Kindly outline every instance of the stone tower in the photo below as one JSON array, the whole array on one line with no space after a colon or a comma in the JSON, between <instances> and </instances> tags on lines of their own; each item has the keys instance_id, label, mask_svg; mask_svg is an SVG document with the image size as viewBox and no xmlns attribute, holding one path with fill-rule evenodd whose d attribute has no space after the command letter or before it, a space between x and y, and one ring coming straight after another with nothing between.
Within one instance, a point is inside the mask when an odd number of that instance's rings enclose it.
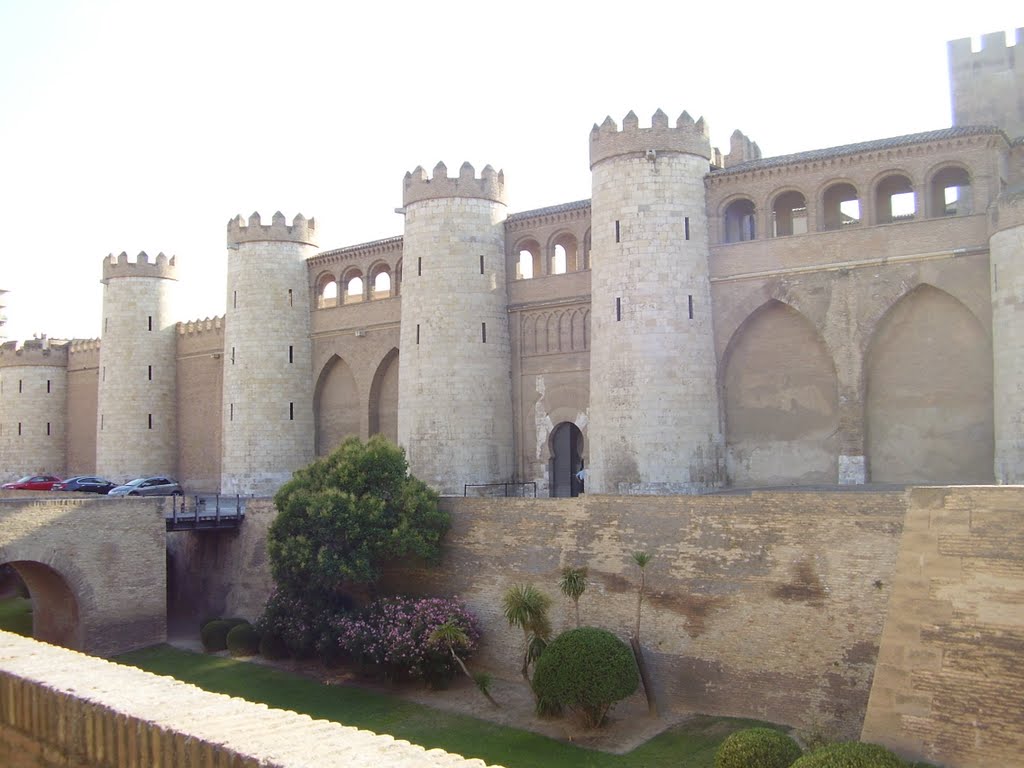
<instances>
[{"instance_id":1,"label":"stone tower","mask_svg":"<svg viewBox=\"0 0 1024 768\"><path fill-rule=\"evenodd\" d=\"M655 112L651 128L640 128L634 112L625 116L621 132L610 117L591 131L590 153L592 174L592 333L589 422L590 460L587 492L629 494L699 493L723 483L722 440L719 414L708 267L709 246L703 177L708 173L711 150L704 119L695 122L685 111L671 128L663 111Z\"/></svg>"},{"instance_id":2,"label":"stone tower","mask_svg":"<svg viewBox=\"0 0 1024 768\"><path fill-rule=\"evenodd\" d=\"M1016 45L1007 46L1005 33L1001 31L983 35L979 52L972 52L970 37L948 42L948 49L953 125L993 125L1002 129L1011 138L1024 135L1024 73L1024 27L1016 31Z\"/></svg>"},{"instance_id":3,"label":"stone tower","mask_svg":"<svg viewBox=\"0 0 1024 768\"><path fill-rule=\"evenodd\" d=\"M421 167L405 176L403 201L405 214L399 372L398 440L406 451L412 473L444 494L462 494L464 484L510 481L513 470L512 406L504 231L506 204L503 173L486 166L478 179L472 166L464 162L457 177L449 178L444 163L437 164L430 179Z\"/></svg>"},{"instance_id":4,"label":"stone tower","mask_svg":"<svg viewBox=\"0 0 1024 768\"><path fill-rule=\"evenodd\" d=\"M314 459L314 432L310 302L306 260L318 252L315 221L297 214L289 227L283 214L276 212L270 225L262 225L259 213L252 213L247 225L240 215L227 224L228 270L224 341L223 412L221 487L223 493L271 495L300 468Z\"/></svg>"},{"instance_id":5,"label":"stone tower","mask_svg":"<svg viewBox=\"0 0 1024 768\"><path fill-rule=\"evenodd\" d=\"M24 343L8 342L0 346L0 477L6 482L26 474L49 473L63 477L66 468L67 368L67 346L63 343L53 346L46 337Z\"/></svg>"},{"instance_id":6,"label":"stone tower","mask_svg":"<svg viewBox=\"0 0 1024 768\"><path fill-rule=\"evenodd\" d=\"M110 256L103 261L103 311L98 392L96 473L115 481L124 481L143 475L177 473L176 340L176 316L175 297L177 286L175 259L160 253L153 262L143 251L132 263L123 251L118 257Z\"/></svg>"}]
</instances>

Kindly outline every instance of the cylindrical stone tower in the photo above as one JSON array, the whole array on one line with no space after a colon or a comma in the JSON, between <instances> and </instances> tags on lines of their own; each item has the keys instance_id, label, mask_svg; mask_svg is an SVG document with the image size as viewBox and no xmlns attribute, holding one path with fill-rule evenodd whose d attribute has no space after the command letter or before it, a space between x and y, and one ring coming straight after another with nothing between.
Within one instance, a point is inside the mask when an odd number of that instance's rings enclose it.
<instances>
[{"instance_id":1,"label":"cylindrical stone tower","mask_svg":"<svg viewBox=\"0 0 1024 768\"><path fill-rule=\"evenodd\" d=\"M429 179L422 167L405 176L403 200L405 215L399 373L398 441L406 450L411 472L443 494L463 494L464 485L510 481L513 473L513 446L510 356L504 238L506 207L503 174L486 165L478 179L471 164L463 163L458 177L448 178L446 166L440 162Z\"/></svg>"},{"instance_id":2,"label":"cylindrical stone tower","mask_svg":"<svg viewBox=\"0 0 1024 768\"><path fill-rule=\"evenodd\" d=\"M96 454L96 473L113 481L125 481L145 474L177 474L176 337L176 305L177 280L175 260L160 253L153 262L143 251L132 263L123 251L118 257L110 256L103 261L103 317L99 366Z\"/></svg>"},{"instance_id":3,"label":"cylindrical stone tower","mask_svg":"<svg viewBox=\"0 0 1024 768\"><path fill-rule=\"evenodd\" d=\"M995 480L1001 484L1024 484L1024 393L1020 384L1024 381L1024 265L1024 183L1003 195L990 210L990 269L993 316L993 391L995 446Z\"/></svg>"},{"instance_id":4,"label":"cylindrical stone tower","mask_svg":"<svg viewBox=\"0 0 1024 768\"><path fill-rule=\"evenodd\" d=\"M67 373L67 346L63 342L55 345L45 338L24 343L8 342L0 346L0 477L4 483L27 474L49 473L62 477L66 467Z\"/></svg>"},{"instance_id":5,"label":"cylindrical stone tower","mask_svg":"<svg viewBox=\"0 0 1024 768\"><path fill-rule=\"evenodd\" d=\"M221 492L270 496L297 470L314 460L314 435L312 357L310 333L310 298L306 260L318 252L315 221L298 214L289 227L283 214L276 212L270 225L262 225L259 213L251 214L247 226L240 215L227 223L228 289L224 339L223 411Z\"/></svg>"},{"instance_id":6,"label":"cylindrical stone tower","mask_svg":"<svg viewBox=\"0 0 1024 768\"><path fill-rule=\"evenodd\" d=\"M621 132L610 117L591 131L592 207L592 334L589 420L590 461L587 492L635 494L699 493L723 483L722 440L717 392L708 265L709 246L703 177L709 172L710 144L703 119L695 123L685 111L672 129L663 111L656 111L650 128L641 129L632 111L625 117Z\"/></svg>"}]
</instances>

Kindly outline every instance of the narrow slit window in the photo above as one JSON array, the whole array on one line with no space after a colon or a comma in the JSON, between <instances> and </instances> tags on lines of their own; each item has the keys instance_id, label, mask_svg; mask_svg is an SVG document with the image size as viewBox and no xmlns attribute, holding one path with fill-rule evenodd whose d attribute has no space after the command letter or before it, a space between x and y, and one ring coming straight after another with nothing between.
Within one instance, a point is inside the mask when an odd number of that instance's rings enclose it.
<instances>
[{"instance_id":1,"label":"narrow slit window","mask_svg":"<svg viewBox=\"0 0 1024 768\"><path fill-rule=\"evenodd\" d=\"M233 308L237 308L237 291L233 291L233 297L232 301L233 305Z\"/></svg>"},{"instance_id":2,"label":"narrow slit window","mask_svg":"<svg viewBox=\"0 0 1024 768\"><path fill-rule=\"evenodd\" d=\"M105 381L105 371L106 373L105 365L102 369L102 380Z\"/></svg>"},{"instance_id":3,"label":"narrow slit window","mask_svg":"<svg viewBox=\"0 0 1024 768\"><path fill-rule=\"evenodd\" d=\"M294 402L290 402L289 405L289 420L294 420Z\"/></svg>"},{"instance_id":4,"label":"narrow slit window","mask_svg":"<svg viewBox=\"0 0 1024 768\"><path fill-rule=\"evenodd\" d=\"M232 403L230 404L229 405L229 421L233 421L233 417L234 413L233 403Z\"/></svg>"},{"instance_id":5,"label":"narrow slit window","mask_svg":"<svg viewBox=\"0 0 1024 768\"><path fill-rule=\"evenodd\" d=\"M234 364L235 362L235 347L231 347L231 363Z\"/></svg>"},{"instance_id":6,"label":"narrow slit window","mask_svg":"<svg viewBox=\"0 0 1024 768\"><path fill-rule=\"evenodd\" d=\"M694 311L693 296L688 294L688 311L689 319L693 320L694 316Z\"/></svg>"},{"instance_id":7,"label":"narrow slit window","mask_svg":"<svg viewBox=\"0 0 1024 768\"><path fill-rule=\"evenodd\" d=\"M616 320L621 322L621 298L617 296L616 301Z\"/></svg>"},{"instance_id":8,"label":"narrow slit window","mask_svg":"<svg viewBox=\"0 0 1024 768\"><path fill-rule=\"evenodd\" d=\"M418 256L417 261L417 276L421 276L422 274L422 258Z\"/></svg>"},{"instance_id":9,"label":"narrow slit window","mask_svg":"<svg viewBox=\"0 0 1024 768\"><path fill-rule=\"evenodd\" d=\"M148 429L151 430L153 429L153 418L152 413L148 414Z\"/></svg>"},{"instance_id":10,"label":"narrow slit window","mask_svg":"<svg viewBox=\"0 0 1024 768\"><path fill-rule=\"evenodd\" d=\"M416 344L419 345L420 341L420 326L418 323L416 326Z\"/></svg>"},{"instance_id":11,"label":"narrow slit window","mask_svg":"<svg viewBox=\"0 0 1024 768\"><path fill-rule=\"evenodd\" d=\"M18 424L18 436L21 436L22 434L22 424L20 421Z\"/></svg>"},{"instance_id":12,"label":"narrow slit window","mask_svg":"<svg viewBox=\"0 0 1024 768\"><path fill-rule=\"evenodd\" d=\"M46 428L46 432L47 436L51 436L51 423L47 422Z\"/></svg>"},{"instance_id":13,"label":"narrow slit window","mask_svg":"<svg viewBox=\"0 0 1024 768\"><path fill-rule=\"evenodd\" d=\"M23 391L23 380L21 379L19 379L19 393L22 393Z\"/></svg>"},{"instance_id":14,"label":"narrow slit window","mask_svg":"<svg viewBox=\"0 0 1024 768\"><path fill-rule=\"evenodd\" d=\"M690 222L689 217L684 217L684 237L686 241L690 240Z\"/></svg>"},{"instance_id":15,"label":"narrow slit window","mask_svg":"<svg viewBox=\"0 0 1024 768\"><path fill-rule=\"evenodd\" d=\"M47 380L47 394L51 394L51 380Z\"/></svg>"},{"instance_id":16,"label":"narrow slit window","mask_svg":"<svg viewBox=\"0 0 1024 768\"><path fill-rule=\"evenodd\" d=\"M100 428L102 431L104 427L104 422L105 420L103 415L101 413L100 423L101 421Z\"/></svg>"},{"instance_id":17,"label":"narrow slit window","mask_svg":"<svg viewBox=\"0 0 1024 768\"><path fill-rule=\"evenodd\" d=\"M620 242L620 221L616 219L615 224L615 242L618 243Z\"/></svg>"},{"instance_id":18,"label":"narrow slit window","mask_svg":"<svg viewBox=\"0 0 1024 768\"><path fill-rule=\"evenodd\" d=\"M152 382L153 376L153 369L152 365L148 365L148 380Z\"/></svg>"},{"instance_id":19,"label":"narrow slit window","mask_svg":"<svg viewBox=\"0 0 1024 768\"><path fill-rule=\"evenodd\" d=\"M293 345L289 345L288 354L288 358L289 364L294 364L294 349Z\"/></svg>"},{"instance_id":20,"label":"narrow slit window","mask_svg":"<svg viewBox=\"0 0 1024 768\"><path fill-rule=\"evenodd\" d=\"M153 330L153 320L152 316L148 316L148 330L151 331Z\"/></svg>"},{"instance_id":21,"label":"narrow slit window","mask_svg":"<svg viewBox=\"0 0 1024 768\"><path fill-rule=\"evenodd\" d=\"M484 273L484 255L481 254L479 257L479 264L480 274L483 275Z\"/></svg>"},{"instance_id":22,"label":"narrow slit window","mask_svg":"<svg viewBox=\"0 0 1024 768\"><path fill-rule=\"evenodd\" d=\"M293 289L288 289L288 303L290 307L294 306L293 301L294 300Z\"/></svg>"},{"instance_id":23,"label":"narrow slit window","mask_svg":"<svg viewBox=\"0 0 1024 768\"><path fill-rule=\"evenodd\" d=\"M482 343L486 343L487 338L486 337L486 322L482 322Z\"/></svg>"}]
</instances>

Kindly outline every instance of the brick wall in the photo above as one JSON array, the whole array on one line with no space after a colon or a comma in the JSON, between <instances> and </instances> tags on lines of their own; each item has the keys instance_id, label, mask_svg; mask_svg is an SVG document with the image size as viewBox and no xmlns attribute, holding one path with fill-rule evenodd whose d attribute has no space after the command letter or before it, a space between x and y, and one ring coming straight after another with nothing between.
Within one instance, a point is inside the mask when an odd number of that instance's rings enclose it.
<instances>
[{"instance_id":1,"label":"brick wall","mask_svg":"<svg viewBox=\"0 0 1024 768\"><path fill-rule=\"evenodd\" d=\"M0 764L12 768L70 768L128 766L188 766L192 768L295 768L312 765L324 768L359 765L487 768L483 761L416 746L393 738L204 691L184 683L51 646L0 631Z\"/></svg>"},{"instance_id":2,"label":"brick wall","mask_svg":"<svg viewBox=\"0 0 1024 768\"><path fill-rule=\"evenodd\" d=\"M1024 765L1024 715L1022 711L1024 626L1024 488L1017 487L912 488L898 559L890 606L882 636L878 662L863 731L863 740L885 744L908 756L922 757L960 768Z\"/></svg>"}]
</instances>

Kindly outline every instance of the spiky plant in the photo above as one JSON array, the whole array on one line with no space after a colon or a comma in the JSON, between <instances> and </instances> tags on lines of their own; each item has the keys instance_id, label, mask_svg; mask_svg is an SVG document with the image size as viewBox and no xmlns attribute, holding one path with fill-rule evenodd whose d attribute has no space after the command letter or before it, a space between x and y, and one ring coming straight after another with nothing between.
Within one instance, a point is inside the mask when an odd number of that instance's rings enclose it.
<instances>
[{"instance_id":1,"label":"spiky plant","mask_svg":"<svg viewBox=\"0 0 1024 768\"><path fill-rule=\"evenodd\" d=\"M645 569L651 560L651 554L640 551L632 552L632 561L639 567L641 580L638 592L638 600L635 630L634 635L638 642L640 638L640 626L642 605L645 591Z\"/></svg>"},{"instance_id":2,"label":"spiky plant","mask_svg":"<svg viewBox=\"0 0 1024 768\"><path fill-rule=\"evenodd\" d=\"M567 567L562 569L559 581L559 588L563 594L573 600L575 612L576 628L580 628L579 600L588 585L588 569L584 567Z\"/></svg>"},{"instance_id":3,"label":"spiky plant","mask_svg":"<svg viewBox=\"0 0 1024 768\"><path fill-rule=\"evenodd\" d=\"M529 667L541 654L551 635L551 625L548 615L551 599L531 584L517 584L510 588L503 597L503 613L510 626L522 629L524 636L524 652L521 672L524 678L529 682Z\"/></svg>"},{"instance_id":4,"label":"spiky plant","mask_svg":"<svg viewBox=\"0 0 1024 768\"><path fill-rule=\"evenodd\" d=\"M456 648L466 648L470 643L469 638L461 626L450 618L449 620L436 627L429 637L431 643L447 647L453 659L467 677L474 681L478 688L491 704L498 708L498 704L490 694L490 677L484 673L479 673L475 675L470 672L457 652Z\"/></svg>"}]
</instances>

